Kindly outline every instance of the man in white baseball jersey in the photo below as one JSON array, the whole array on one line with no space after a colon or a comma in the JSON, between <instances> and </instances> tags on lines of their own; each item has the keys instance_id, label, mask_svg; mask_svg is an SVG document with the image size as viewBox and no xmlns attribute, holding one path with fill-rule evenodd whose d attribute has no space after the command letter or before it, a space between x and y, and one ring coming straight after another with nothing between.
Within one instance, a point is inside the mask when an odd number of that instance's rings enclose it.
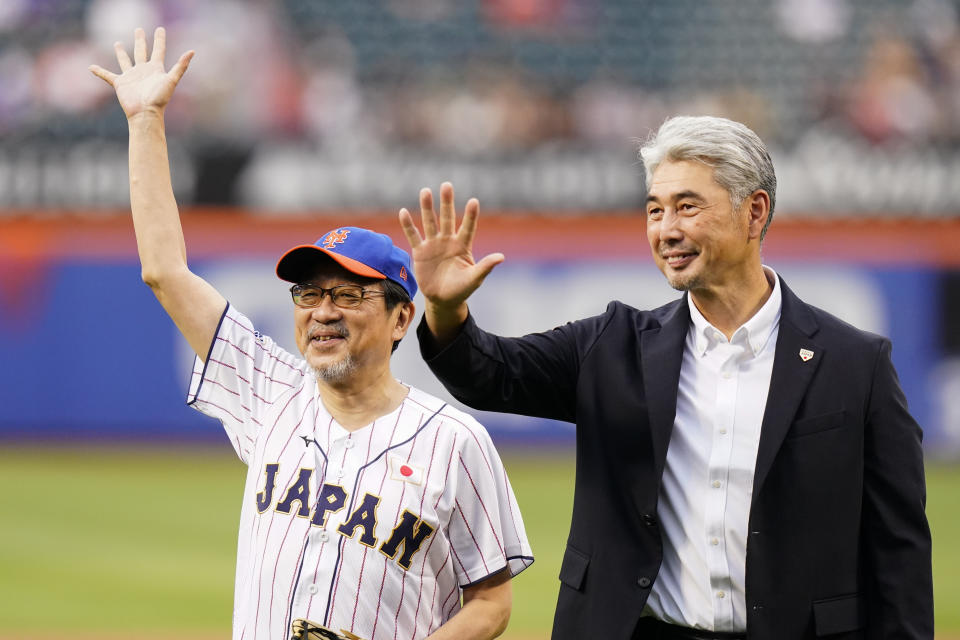
<instances>
[{"instance_id":1,"label":"man in white baseball jersey","mask_svg":"<svg viewBox=\"0 0 960 640\"><path fill-rule=\"evenodd\" d=\"M114 87L129 122L131 205L143 276L198 356L187 402L222 422L239 456L249 466L240 521L233 630L234 639L339 638L467 639L496 637L505 629L511 606L510 579L533 562L512 489L488 434L478 422L436 398L399 382L390 374L390 354L412 324L416 286L408 256L386 236L352 226L331 230L313 244L294 247L277 264L277 276L291 282L298 357L277 346L205 281L189 271L178 212L171 187L164 131L163 111L194 52L185 53L168 73L163 70L165 34L157 28L152 55L147 57L145 34L136 30L133 64L118 42L119 76L94 65L91 70Z\"/></svg>"}]
</instances>

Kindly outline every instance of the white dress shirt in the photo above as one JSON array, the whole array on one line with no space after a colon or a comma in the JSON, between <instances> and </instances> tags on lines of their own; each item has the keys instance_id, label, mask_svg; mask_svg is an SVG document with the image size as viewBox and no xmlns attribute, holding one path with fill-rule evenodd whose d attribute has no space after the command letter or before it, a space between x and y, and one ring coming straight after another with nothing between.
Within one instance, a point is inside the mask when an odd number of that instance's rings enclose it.
<instances>
[{"instance_id":1,"label":"white dress shirt","mask_svg":"<svg viewBox=\"0 0 960 640\"><path fill-rule=\"evenodd\" d=\"M713 631L740 632L746 631L745 563L753 480L762 422L769 389L781 311L781 290L774 270L764 267L768 279L773 281L773 291L760 310L734 333L730 341L706 320L688 295L691 322L685 343L679 383L676 414L659 495L658 513L663 533L664 554L662 565L643 613L670 623Z\"/></svg>"}]
</instances>

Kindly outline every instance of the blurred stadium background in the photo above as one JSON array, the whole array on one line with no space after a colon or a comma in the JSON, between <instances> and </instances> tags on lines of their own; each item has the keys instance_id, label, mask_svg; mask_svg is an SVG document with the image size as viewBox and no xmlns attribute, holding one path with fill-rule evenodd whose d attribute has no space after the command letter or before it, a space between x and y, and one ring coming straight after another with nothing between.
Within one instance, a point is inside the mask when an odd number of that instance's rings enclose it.
<instances>
[{"instance_id":1,"label":"blurred stadium background","mask_svg":"<svg viewBox=\"0 0 960 640\"><path fill-rule=\"evenodd\" d=\"M0 638L52 637L66 629L93 637L228 637L241 473L218 426L183 405L191 354L140 279L128 207L125 121L108 87L85 70L91 62L114 68L113 41L131 42L133 27L168 27L168 62L190 47L198 52L167 113L175 189L183 211L191 263L264 330L290 346L289 299L271 269L281 250L344 223L367 225L402 239L394 212L415 205L418 189L452 179L462 202L475 194L484 206L477 253L503 250L508 258L473 299L476 316L492 330L517 334L600 312L610 298L650 307L674 297L648 257L639 206L645 191L635 143L671 114L720 115L746 122L770 144L780 183L776 218L765 246L766 260L804 297L857 325L890 336L904 389L926 435L930 517L934 530L938 637L960 633L960 552L950 548L960 535L960 235L960 1L951 0L355 0L351 2L287 0L3 0L0 5L0 427ZM516 607L508 638L546 638L555 597L557 567L569 520L572 426L481 414L507 459L539 561L516 584ZM394 359L399 377L444 397L408 337Z\"/></svg>"}]
</instances>

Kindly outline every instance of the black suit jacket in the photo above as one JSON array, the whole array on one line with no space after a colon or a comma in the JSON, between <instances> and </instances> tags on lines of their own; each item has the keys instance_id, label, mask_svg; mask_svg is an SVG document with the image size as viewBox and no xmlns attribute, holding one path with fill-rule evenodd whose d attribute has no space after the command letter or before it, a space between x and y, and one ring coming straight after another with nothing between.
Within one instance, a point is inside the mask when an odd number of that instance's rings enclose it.
<instances>
[{"instance_id":1,"label":"black suit jacket","mask_svg":"<svg viewBox=\"0 0 960 640\"><path fill-rule=\"evenodd\" d=\"M754 640L788 640L806 638L933 638L933 614L930 534L925 515L925 490L920 429L909 413L891 360L889 341L857 329L797 298L781 280L783 305L769 394L762 424L750 514L746 564L747 635ZM472 407L576 422L576 484L571 528L560 574L561 583L552 637L630 639L662 561L662 539L657 517L658 493L674 420L684 342L690 322L686 297L652 311L639 311L615 301L604 314L520 338L503 338L481 331L470 318L454 342L438 351L423 323L418 330L423 356L451 394ZM800 357L801 348L814 352L808 361Z\"/></svg>"}]
</instances>

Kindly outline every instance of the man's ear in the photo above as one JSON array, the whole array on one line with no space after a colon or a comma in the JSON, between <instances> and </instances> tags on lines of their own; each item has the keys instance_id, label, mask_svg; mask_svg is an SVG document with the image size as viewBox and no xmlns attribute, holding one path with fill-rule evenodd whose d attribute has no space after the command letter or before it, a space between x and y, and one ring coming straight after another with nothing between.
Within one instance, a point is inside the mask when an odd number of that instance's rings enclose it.
<instances>
[{"instance_id":1,"label":"man's ear","mask_svg":"<svg viewBox=\"0 0 960 640\"><path fill-rule=\"evenodd\" d=\"M400 310L396 320L393 332L393 340L396 341L401 339L405 336L413 321L416 309L413 302L409 302L398 305Z\"/></svg>"},{"instance_id":2,"label":"man's ear","mask_svg":"<svg viewBox=\"0 0 960 640\"><path fill-rule=\"evenodd\" d=\"M759 241L770 214L770 198L768 193L762 189L758 189L748 196L745 202L748 212L748 236L751 240L755 239Z\"/></svg>"}]
</instances>

